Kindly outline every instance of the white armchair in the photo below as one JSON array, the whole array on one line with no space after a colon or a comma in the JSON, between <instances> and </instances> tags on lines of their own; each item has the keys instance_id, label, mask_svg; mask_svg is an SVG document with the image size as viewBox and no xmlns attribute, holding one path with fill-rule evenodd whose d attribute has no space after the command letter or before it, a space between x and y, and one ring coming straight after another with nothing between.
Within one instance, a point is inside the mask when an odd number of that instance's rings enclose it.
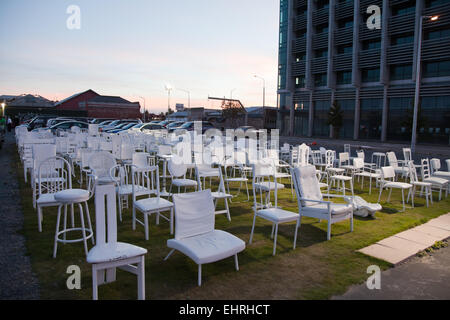
<instances>
[{"instance_id":1,"label":"white armchair","mask_svg":"<svg viewBox=\"0 0 450 320\"><path fill-rule=\"evenodd\" d=\"M301 225L301 218L304 216L315 218L322 220L327 220L328 224L327 233L327 240L330 240L331 236L331 225L338 222L346 220L350 220L351 231L353 231L353 207L348 204L339 204L324 200L319 185L314 166L307 166L303 167L296 167L291 169L291 173L293 177L295 190L297 195L300 219L299 228ZM341 197L338 195L326 195L329 197Z\"/></svg>"}]
</instances>

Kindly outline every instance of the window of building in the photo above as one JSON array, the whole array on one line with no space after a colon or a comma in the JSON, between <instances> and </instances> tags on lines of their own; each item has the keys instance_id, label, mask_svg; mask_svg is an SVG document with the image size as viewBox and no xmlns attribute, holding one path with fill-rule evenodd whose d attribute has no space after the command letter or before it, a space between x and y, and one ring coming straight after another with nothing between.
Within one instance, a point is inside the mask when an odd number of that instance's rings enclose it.
<instances>
[{"instance_id":1,"label":"window of building","mask_svg":"<svg viewBox=\"0 0 450 320\"><path fill-rule=\"evenodd\" d=\"M295 107L294 130L294 135L299 136L307 136L308 134L309 118L309 101L307 101L301 100L303 101L298 101L295 103L296 109Z\"/></svg>"},{"instance_id":2,"label":"window of building","mask_svg":"<svg viewBox=\"0 0 450 320\"><path fill-rule=\"evenodd\" d=\"M306 29L301 29L303 30L299 30L295 32L296 38L301 38L306 37Z\"/></svg>"},{"instance_id":3,"label":"window of building","mask_svg":"<svg viewBox=\"0 0 450 320\"><path fill-rule=\"evenodd\" d=\"M437 30L429 31L425 33L424 38L426 40L439 39L443 38L450 37L450 28L445 28L447 29L441 29Z\"/></svg>"},{"instance_id":4,"label":"window of building","mask_svg":"<svg viewBox=\"0 0 450 320\"><path fill-rule=\"evenodd\" d=\"M365 50L377 49L381 48L381 42L378 38L378 40L368 40L363 42L362 45L362 49Z\"/></svg>"},{"instance_id":5,"label":"window of building","mask_svg":"<svg viewBox=\"0 0 450 320\"><path fill-rule=\"evenodd\" d=\"M425 62L423 65L423 77L441 77L450 76L450 60L445 60L443 61Z\"/></svg>"},{"instance_id":6,"label":"window of building","mask_svg":"<svg viewBox=\"0 0 450 320\"><path fill-rule=\"evenodd\" d=\"M327 100L328 101L315 101L314 104L314 113L313 128L313 132L314 136L318 136L327 137L329 136L329 126L327 123L328 119L328 115L331 103L331 102Z\"/></svg>"},{"instance_id":7,"label":"window of building","mask_svg":"<svg viewBox=\"0 0 450 320\"><path fill-rule=\"evenodd\" d=\"M302 15L307 13L307 6L302 6L304 7L300 7L296 9L296 14L298 15Z\"/></svg>"},{"instance_id":8,"label":"window of building","mask_svg":"<svg viewBox=\"0 0 450 320\"><path fill-rule=\"evenodd\" d=\"M425 7L428 8L434 7L447 4L450 4L450 0L426 0L425 3Z\"/></svg>"},{"instance_id":9,"label":"window of building","mask_svg":"<svg viewBox=\"0 0 450 320\"><path fill-rule=\"evenodd\" d=\"M353 52L353 48L352 44L347 44L345 45L341 45L337 47L337 53L340 54L349 54Z\"/></svg>"},{"instance_id":10,"label":"window of building","mask_svg":"<svg viewBox=\"0 0 450 320\"><path fill-rule=\"evenodd\" d=\"M369 69L362 69L362 82L378 82L380 78L380 69L378 68L371 68Z\"/></svg>"},{"instance_id":11,"label":"window of building","mask_svg":"<svg viewBox=\"0 0 450 320\"><path fill-rule=\"evenodd\" d=\"M349 18L343 19L338 21L338 28L348 28L353 27L353 17L351 17Z\"/></svg>"},{"instance_id":12,"label":"window of building","mask_svg":"<svg viewBox=\"0 0 450 320\"><path fill-rule=\"evenodd\" d=\"M295 60L296 62L305 61L306 59L306 53L297 53L295 56Z\"/></svg>"},{"instance_id":13,"label":"window of building","mask_svg":"<svg viewBox=\"0 0 450 320\"><path fill-rule=\"evenodd\" d=\"M404 140L406 141L411 139L412 125L413 103L413 97L401 97L397 98L389 98L389 108L387 126L387 136L389 140L398 140L396 141Z\"/></svg>"},{"instance_id":14,"label":"window of building","mask_svg":"<svg viewBox=\"0 0 450 320\"><path fill-rule=\"evenodd\" d=\"M351 84L352 80L352 71L350 70L346 70L348 71L341 71L337 72L337 83L338 85Z\"/></svg>"},{"instance_id":15,"label":"window of building","mask_svg":"<svg viewBox=\"0 0 450 320\"><path fill-rule=\"evenodd\" d=\"M435 96L431 97L422 97L421 102L421 107L419 110L420 120L418 123L418 141L420 142L448 144L450 131L450 96Z\"/></svg>"},{"instance_id":16,"label":"window of building","mask_svg":"<svg viewBox=\"0 0 450 320\"><path fill-rule=\"evenodd\" d=\"M391 12L393 17L394 16L404 15L407 14L414 13L415 11L416 6L415 2L416 1L412 2L413 1L405 3L395 6L393 6Z\"/></svg>"},{"instance_id":17,"label":"window of building","mask_svg":"<svg viewBox=\"0 0 450 320\"><path fill-rule=\"evenodd\" d=\"M360 118L359 139L381 139L382 117L383 103L383 99L361 99L360 104Z\"/></svg>"},{"instance_id":18,"label":"window of building","mask_svg":"<svg viewBox=\"0 0 450 320\"><path fill-rule=\"evenodd\" d=\"M414 42L414 34L409 34L405 35L395 36L391 38L391 45L399 45L403 44L412 43Z\"/></svg>"},{"instance_id":19,"label":"window of building","mask_svg":"<svg viewBox=\"0 0 450 320\"><path fill-rule=\"evenodd\" d=\"M318 33L328 32L329 28L328 29L328 25L326 22L325 24L317 25L316 28L316 33L320 34Z\"/></svg>"},{"instance_id":20,"label":"window of building","mask_svg":"<svg viewBox=\"0 0 450 320\"><path fill-rule=\"evenodd\" d=\"M339 135L340 138L346 138L351 139L353 138L354 130L354 123L355 101L353 100L337 100L338 105L340 106L343 113L343 122Z\"/></svg>"},{"instance_id":21,"label":"window of building","mask_svg":"<svg viewBox=\"0 0 450 320\"><path fill-rule=\"evenodd\" d=\"M406 64L402 65L395 65L390 67L390 79L393 80L408 80L412 79L412 64Z\"/></svg>"},{"instance_id":22,"label":"window of building","mask_svg":"<svg viewBox=\"0 0 450 320\"><path fill-rule=\"evenodd\" d=\"M329 0L317 0L317 10L327 8L329 8Z\"/></svg>"},{"instance_id":23,"label":"window of building","mask_svg":"<svg viewBox=\"0 0 450 320\"><path fill-rule=\"evenodd\" d=\"M324 57L328 57L328 49L326 48L324 49L320 49L315 51L315 57L318 58Z\"/></svg>"},{"instance_id":24,"label":"window of building","mask_svg":"<svg viewBox=\"0 0 450 320\"><path fill-rule=\"evenodd\" d=\"M305 78L304 76L300 76L295 78L295 84L296 88L304 88L305 86Z\"/></svg>"},{"instance_id":25,"label":"window of building","mask_svg":"<svg viewBox=\"0 0 450 320\"><path fill-rule=\"evenodd\" d=\"M314 83L316 87L326 86L327 84L327 73L321 73L319 74L315 74L314 77Z\"/></svg>"}]
</instances>

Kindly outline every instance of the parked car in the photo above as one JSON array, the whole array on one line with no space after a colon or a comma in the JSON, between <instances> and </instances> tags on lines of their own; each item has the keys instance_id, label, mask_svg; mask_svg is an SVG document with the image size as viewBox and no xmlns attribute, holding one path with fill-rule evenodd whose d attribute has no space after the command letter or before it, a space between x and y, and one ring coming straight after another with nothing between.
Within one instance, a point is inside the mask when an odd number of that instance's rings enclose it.
<instances>
[{"instance_id":1,"label":"parked car","mask_svg":"<svg viewBox=\"0 0 450 320\"><path fill-rule=\"evenodd\" d=\"M96 118L92 119L89 123L92 124L97 124L101 125L100 124L105 122L108 121L112 122L112 121L117 119L109 118Z\"/></svg>"},{"instance_id":2,"label":"parked car","mask_svg":"<svg viewBox=\"0 0 450 320\"><path fill-rule=\"evenodd\" d=\"M177 128L181 126L186 122L184 121L176 121L171 123L166 126L166 130L167 128L169 132L172 132Z\"/></svg>"},{"instance_id":3,"label":"parked car","mask_svg":"<svg viewBox=\"0 0 450 320\"><path fill-rule=\"evenodd\" d=\"M130 120L115 120L110 123L106 125L101 127L102 131L105 132L109 130L116 129L118 129L118 127L120 124L133 123L137 124L138 123L142 123L142 121L140 120L128 119Z\"/></svg>"},{"instance_id":4,"label":"parked car","mask_svg":"<svg viewBox=\"0 0 450 320\"><path fill-rule=\"evenodd\" d=\"M81 129L88 129L89 125L87 122L75 121L65 121L67 122L63 122L53 125L55 126L50 127L50 130L54 133L58 130L69 130L73 127L78 127Z\"/></svg>"},{"instance_id":5,"label":"parked car","mask_svg":"<svg viewBox=\"0 0 450 320\"><path fill-rule=\"evenodd\" d=\"M162 120L164 121L160 121L159 124L165 128L171 123L176 122L172 120Z\"/></svg>"},{"instance_id":6,"label":"parked car","mask_svg":"<svg viewBox=\"0 0 450 320\"><path fill-rule=\"evenodd\" d=\"M32 131L33 129L42 128L46 127L47 123L48 120L56 117L53 115L40 115L42 116L37 116L30 121L27 127L28 131Z\"/></svg>"},{"instance_id":7,"label":"parked car","mask_svg":"<svg viewBox=\"0 0 450 320\"><path fill-rule=\"evenodd\" d=\"M126 123L123 125L118 125L121 127L116 129L110 130L109 129L108 133L118 133L124 131L125 131L132 128L133 127L137 125L134 123Z\"/></svg>"},{"instance_id":8,"label":"parked car","mask_svg":"<svg viewBox=\"0 0 450 320\"><path fill-rule=\"evenodd\" d=\"M161 130L165 129L162 125L154 123L149 123L145 124L141 127L138 129L142 132L156 130Z\"/></svg>"},{"instance_id":9,"label":"parked car","mask_svg":"<svg viewBox=\"0 0 450 320\"><path fill-rule=\"evenodd\" d=\"M192 122L187 122L180 126L181 127L174 128L174 130L172 131L179 129L183 129L189 131L193 131L194 129L195 122L191 121ZM202 133L205 133L208 129L212 129L215 128L213 124L207 121L202 121Z\"/></svg>"}]
</instances>

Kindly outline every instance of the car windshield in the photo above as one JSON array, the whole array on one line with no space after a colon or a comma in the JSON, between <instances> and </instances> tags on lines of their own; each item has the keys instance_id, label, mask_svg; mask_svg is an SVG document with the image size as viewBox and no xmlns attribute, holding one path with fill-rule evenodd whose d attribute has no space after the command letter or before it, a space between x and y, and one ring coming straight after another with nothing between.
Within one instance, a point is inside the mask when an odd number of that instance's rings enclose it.
<instances>
[{"instance_id":1,"label":"car windshield","mask_svg":"<svg viewBox=\"0 0 450 320\"><path fill-rule=\"evenodd\" d=\"M136 125L135 123L130 123L126 125L122 128L124 129L128 129Z\"/></svg>"},{"instance_id":2,"label":"car windshield","mask_svg":"<svg viewBox=\"0 0 450 320\"><path fill-rule=\"evenodd\" d=\"M179 128L188 128L192 126L193 122L188 122L184 124Z\"/></svg>"},{"instance_id":3,"label":"car windshield","mask_svg":"<svg viewBox=\"0 0 450 320\"><path fill-rule=\"evenodd\" d=\"M144 123L141 123L137 124L131 127L134 128L138 129L145 125Z\"/></svg>"}]
</instances>

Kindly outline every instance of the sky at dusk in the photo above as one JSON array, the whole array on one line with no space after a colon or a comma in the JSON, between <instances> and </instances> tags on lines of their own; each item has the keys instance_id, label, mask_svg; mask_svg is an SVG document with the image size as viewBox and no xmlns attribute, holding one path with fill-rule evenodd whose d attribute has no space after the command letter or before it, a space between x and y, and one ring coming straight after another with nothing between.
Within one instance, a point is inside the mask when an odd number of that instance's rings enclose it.
<instances>
[{"instance_id":1,"label":"sky at dusk","mask_svg":"<svg viewBox=\"0 0 450 320\"><path fill-rule=\"evenodd\" d=\"M171 103L173 109L175 102L188 104L186 89L191 95L191 106L220 107L218 102L208 101L207 96L230 97L240 99L246 107L262 104L262 80L255 78L255 73L266 80L266 105L276 106L279 5L279 0L66 0L0 0L0 95L11 95L28 93L41 95L51 100L61 100L75 93L91 89L103 95L115 95L144 104L145 99L147 110L158 113L167 109L167 99L166 82L173 87ZM66 11L69 5L77 5L81 10L81 25L79 30L67 29L66 22L70 15Z\"/></svg>"}]
</instances>

